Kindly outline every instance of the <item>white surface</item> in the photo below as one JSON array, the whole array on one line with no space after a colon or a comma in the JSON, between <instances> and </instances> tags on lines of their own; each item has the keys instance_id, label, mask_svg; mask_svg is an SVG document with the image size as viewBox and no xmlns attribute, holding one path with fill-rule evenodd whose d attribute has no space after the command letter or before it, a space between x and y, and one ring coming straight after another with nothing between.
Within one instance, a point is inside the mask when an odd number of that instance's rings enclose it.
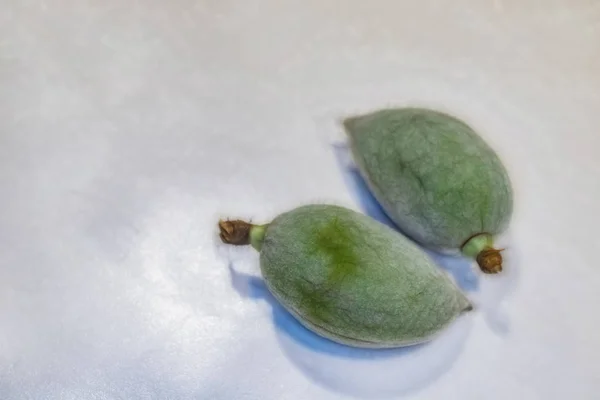
<instances>
[{"instance_id":1,"label":"white surface","mask_svg":"<svg viewBox=\"0 0 600 400\"><path fill-rule=\"evenodd\" d=\"M600 271L596 254L599 248L600 3L589 0L513 1L231 1L5 0L0 10L0 399L176 399L255 400L375 398L442 399L594 399L600 389ZM370 353L333 345L304 330L274 303L260 284L256 252L220 247L214 237L218 217L251 217L262 222L289 208L314 201L335 203L372 213L378 212L349 170L337 121L344 116L389 105L420 104L442 108L466 119L497 149L511 173L516 188L516 213L505 241L509 247L507 271L500 277L480 277L461 260L444 260L480 308L431 345L409 350Z\"/></svg>"}]
</instances>

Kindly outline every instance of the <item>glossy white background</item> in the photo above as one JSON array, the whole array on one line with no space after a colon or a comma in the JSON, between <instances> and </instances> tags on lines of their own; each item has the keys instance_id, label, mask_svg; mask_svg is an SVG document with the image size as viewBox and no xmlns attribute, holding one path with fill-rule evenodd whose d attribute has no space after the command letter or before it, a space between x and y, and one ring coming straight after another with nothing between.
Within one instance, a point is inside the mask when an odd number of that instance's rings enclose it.
<instances>
[{"instance_id":1,"label":"glossy white background","mask_svg":"<svg viewBox=\"0 0 600 400\"><path fill-rule=\"evenodd\" d=\"M600 269L598 265L600 183L600 3L590 0L512 1L230 1L3 0L0 11L0 399L199 399L203 400L408 399L595 399L600 389ZM390 351L362 351L335 345L304 330L271 298L261 282L255 251L220 246L214 234L218 217L247 217L262 222L298 205L319 201L341 204L385 220L353 171L338 121L348 115L394 105L424 105L448 111L470 122L498 152L512 175L516 196L514 220L501 242L508 246L505 274L483 277L464 260L437 257L473 299L478 310L460 321L430 345Z\"/></svg>"}]
</instances>

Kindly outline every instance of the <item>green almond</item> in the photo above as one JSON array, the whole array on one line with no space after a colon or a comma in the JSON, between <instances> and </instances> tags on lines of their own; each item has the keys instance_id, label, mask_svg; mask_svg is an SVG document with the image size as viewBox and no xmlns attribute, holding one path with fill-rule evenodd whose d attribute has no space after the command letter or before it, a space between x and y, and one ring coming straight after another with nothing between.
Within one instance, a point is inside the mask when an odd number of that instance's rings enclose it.
<instances>
[{"instance_id":1,"label":"green almond","mask_svg":"<svg viewBox=\"0 0 600 400\"><path fill-rule=\"evenodd\" d=\"M343 124L349 135L351 150L361 175L386 212L404 233L428 248L440 250L459 250L467 256L477 259L481 269L488 274L502 271L502 258L499 251L493 248L494 237L507 228L513 211L513 194L508 174L497 154L472 128L459 119L438 111L420 108L382 109L372 113L346 119Z\"/></svg>"},{"instance_id":2,"label":"green almond","mask_svg":"<svg viewBox=\"0 0 600 400\"><path fill-rule=\"evenodd\" d=\"M470 302L445 273L440 270L419 247L387 226L355 211L332 205L308 205L283 213L266 225L251 225L242 221L220 221L221 237L226 244L250 244L260 252L260 264L263 277L270 291L279 302L307 328L320 335L336 342L356 347L377 348L400 347L429 341L448 326L462 313L472 309Z\"/></svg>"}]
</instances>

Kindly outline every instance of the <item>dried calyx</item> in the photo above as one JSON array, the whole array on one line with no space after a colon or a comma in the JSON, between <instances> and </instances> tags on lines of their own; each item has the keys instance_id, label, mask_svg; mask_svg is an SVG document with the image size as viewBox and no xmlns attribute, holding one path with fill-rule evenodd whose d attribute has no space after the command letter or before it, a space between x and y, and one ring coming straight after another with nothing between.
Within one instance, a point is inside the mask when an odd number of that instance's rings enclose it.
<instances>
[{"instance_id":1,"label":"dried calyx","mask_svg":"<svg viewBox=\"0 0 600 400\"><path fill-rule=\"evenodd\" d=\"M462 245L461 250L463 254L476 260L483 273L490 274L495 274L501 272L503 260L501 253L504 249L495 249L493 246L493 236L487 233L480 233L471 237Z\"/></svg>"},{"instance_id":2,"label":"dried calyx","mask_svg":"<svg viewBox=\"0 0 600 400\"><path fill-rule=\"evenodd\" d=\"M220 220L218 225L220 230L219 236L224 243L234 245L250 245L258 251L261 249L267 225L256 225L240 220Z\"/></svg>"},{"instance_id":3,"label":"dried calyx","mask_svg":"<svg viewBox=\"0 0 600 400\"><path fill-rule=\"evenodd\" d=\"M503 259L501 253L504 249L486 248L477 255L476 260L480 268L484 273L493 274L498 273L502 271L502 265Z\"/></svg>"},{"instance_id":4,"label":"dried calyx","mask_svg":"<svg viewBox=\"0 0 600 400\"><path fill-rule=\"evenodd\" d=\"M227 221L220 220L219 223L220 235L219 235L222 241L227 244L238 245L250 245L250 233L252 225L244 221L238 220L232 220L234 221L226 220Z\"/></svg>"}]
</instances>

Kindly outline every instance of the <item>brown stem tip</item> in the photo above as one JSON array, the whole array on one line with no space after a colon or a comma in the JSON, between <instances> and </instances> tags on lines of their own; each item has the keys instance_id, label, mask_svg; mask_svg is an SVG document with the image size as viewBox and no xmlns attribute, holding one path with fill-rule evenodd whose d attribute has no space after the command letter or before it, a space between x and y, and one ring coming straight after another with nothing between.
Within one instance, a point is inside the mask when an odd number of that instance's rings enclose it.
<instances>
[{"instance_id":1,"label":"brown stem tip","mask_svg":"<svg viewBox=\"0 0 600 400\"><path fill-rule=\"evenodd\" d=\"M252 227L252 224L240 220L228 221L219 220L220 238L225 243L235 245L250 245L250 231Z\"/></svg>"},{"instance_id":2,"label":"brown stem tip","mask_svg":"<svg viewBox=\"0 0 600 400\"><path fill-rule=\"evenodd\" d=\"M481 270L485 273L490 274L494 274L498 273L502 271L502 265L503 259L501 253L504 249L496 249L487 247L483 250L477 255L476 260Z\"/></svg>"}]
</instances>

